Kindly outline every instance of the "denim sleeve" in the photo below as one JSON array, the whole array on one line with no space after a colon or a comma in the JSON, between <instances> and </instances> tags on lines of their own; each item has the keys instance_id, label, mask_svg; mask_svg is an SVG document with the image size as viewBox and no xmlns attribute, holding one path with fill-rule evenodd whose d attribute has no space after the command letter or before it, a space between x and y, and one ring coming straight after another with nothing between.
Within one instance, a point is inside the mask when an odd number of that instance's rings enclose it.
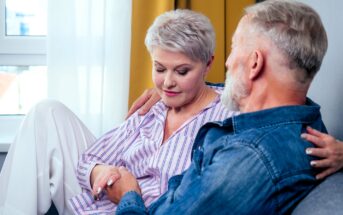
<instances>
[{"instance_id":1,"label":"denim sleeve","mask_svg":"<svg viewBox=\"0 0 343 215\"><path fill-rule=\"evenodd\" d=\"M204 159L193 160L191 166L185 173L179 186L168 190L166 194L152 205L149 209L149 214L250 214L254 211L254 214L273 214L275 209L276 204L271 196L274 191L274 186L266 166L259 154L253 148L240 145L236 145L205 153Z\"/></svg>"},{"instance_id":2,"label":"denim sleeve","mask_svg":"<svg viewBox=\"0 0 343 215\"><path fill-rule=\"evenodd\" d=\"M143 201L140 195L137 193L133 191L129 191L131 192L128 192L123 196L118 205L116 212L117 215L130 214L146 214L146 209Z\"/></svg>"},{"instance_id":3,"label":"denim sleeve","mask_svg":"<svg viewBox=\"0 0 343 215\"><path fill-rule=\"evenodd\" d=\"M184 176L180 186L175 190L174 194L157 209L158 214L219 214L249 214L254 211L257 214L267 214L271 212L273 207L273 202L268 198L274 188L270 175L259 153L249 146L237 143L219 150L206 151L201 165L197 165L194 161L191 167Z\"/></svg>"}]
</instances>

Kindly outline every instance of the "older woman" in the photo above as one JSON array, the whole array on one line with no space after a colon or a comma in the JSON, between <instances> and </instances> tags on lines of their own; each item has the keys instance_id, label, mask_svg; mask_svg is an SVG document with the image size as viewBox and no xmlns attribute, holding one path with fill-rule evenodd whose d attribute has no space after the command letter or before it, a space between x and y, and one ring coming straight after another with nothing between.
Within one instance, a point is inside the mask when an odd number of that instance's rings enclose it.
<instances>
[{"instance_id":1,"label":"older woman","mask_svg":"<svg viewBox=\"0 0 343 215\"><path fill-rule=\"evenodd\" d=\"M100 214L113 213L116 209L116 205L109 200L110 192L108 188L116 181L115 166L125 166L137 179L146 205L148 205L166 191L169 178L184 171L189 166L193 142L199 128L208 121L222 120L235 114L226 109L220 102L219 92L205 84L204 80L211 67L215 45L215 34L212 26L208 18L198 13L187 10L178 10L165 13L157 18L147 32L145 43L151 55L153 66L152 76L156 88L162 100L153 106L145 116L134 114L121 125L105 134L93 144L94 138L76 117L64 106L56 102L46 102L39 105L28 115L15 143L11 148L0 178L2 195L0 199L0 213L11 214L38 214L45 213L53 200L60 214L68 214L73 212L79 214ZM28 189L21 189L28 184ZM17 153L24 149L25 153ZM78 165L76 163L80 157Z\"/></svg>"},{"instance_id":2,"label":"older woman","mask_svg":"<svg viewBox=\"0 0 343 215\"><path fill-rule=\"evenodd\" d=\"M215 43L215 35L210 21L204 16L198 13L187 10L177 10L162 14L154 22L147 32L145 43L147 48L151 55L153 66L152 76L155 87L163 100L153 106L149 113L143 117L135 114L120 126L106 134L84 153L78 167L78 176L81 186L87 191L71 200L74 209L80 213L97 213L102 210L108 213L115 210L115 206L107 197L106 187L111 185L116 179L112 176L114 166L124 166L134 174L140 185L144 201L148 205L166 191L169 178L184 171L190 165L190 156L195 135L201 126L210 120L220 120L232 114L221 105L218 93L206 85L204 79L209 70L212 63ZM91 199L91 190L98 201Z\"/></svg>"}]
</instances>

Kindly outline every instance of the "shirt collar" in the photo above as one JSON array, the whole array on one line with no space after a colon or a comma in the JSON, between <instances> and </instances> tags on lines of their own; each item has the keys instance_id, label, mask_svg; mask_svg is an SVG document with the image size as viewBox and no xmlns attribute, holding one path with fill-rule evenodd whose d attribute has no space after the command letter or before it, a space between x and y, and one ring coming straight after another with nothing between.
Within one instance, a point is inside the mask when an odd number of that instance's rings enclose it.
<instances>
[{"instance_id":1,"label":"shirt collar","mask_svg":"<svg viewBox=\"0 0 343 215\"><path fill-rule=\"evenodd\" d=\"M166 115L168 108L162 101L161 99L160 102L159 100L153 108L152 107L151 113L155 115L156 116ZM211 102L202 110L199 113L213 107L213 106L217 105L220 101L220 95L217 95L215 99ZM166 114L161 114L164 113Z\"/></svg>"},{"instance_id":2,"label":"shirt collar","mask_svg":"<svg viewBox=\"0 0 343 215\"><path fill-rule=\"evenodd\" d=\"M226 127L229 129L233 129L234 133L238 133L248 129L259 128L270 126L283 123L292 122L296 122L309 123L313 122L319 118L317 117L321 117L320 112L320 106L308 98L305 105L285 106L268 109L255 112L245 113L227 119L222 122L216 122L220 126Z\"/></svg>"}]
</instances>

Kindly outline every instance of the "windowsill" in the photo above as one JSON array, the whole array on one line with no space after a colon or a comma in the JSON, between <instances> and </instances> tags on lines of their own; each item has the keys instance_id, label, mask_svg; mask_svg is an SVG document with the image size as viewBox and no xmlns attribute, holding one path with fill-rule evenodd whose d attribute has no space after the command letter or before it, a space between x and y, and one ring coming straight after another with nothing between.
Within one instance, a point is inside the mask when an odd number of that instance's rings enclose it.
<instances>
[{"instance_id":1,"label":"windowsill","mask_svg":"<svg viewBox=\"0 0 343 215\"><path fill-rule=\"evenodd\" d=\"M17 132L24 117L24 115L0 115L0 152L4 153L8 152L10 146L12 142L13 142Z\"/></svg>"},{"instance_id":2,"label":"windowsill","mask_svg":"<svg viewBox=\"0 0 343 215\"><path fill-rule=\"evenodd\" d=\"M5 138L0 138L0 153L6 152L7 153L9 149L10 145L12 141L9 140Z\"/></svg>"}]
</instances>

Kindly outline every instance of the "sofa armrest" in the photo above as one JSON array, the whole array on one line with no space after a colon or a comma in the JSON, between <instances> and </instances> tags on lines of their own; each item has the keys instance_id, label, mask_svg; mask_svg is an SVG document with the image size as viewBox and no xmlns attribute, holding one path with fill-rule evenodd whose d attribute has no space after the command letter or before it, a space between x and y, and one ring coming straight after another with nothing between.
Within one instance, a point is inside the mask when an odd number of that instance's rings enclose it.
<instances>
[{"instance_id":1,"label":"sofa armrest","mask_svg":"<svg viewBox=\"0 0 343 215\"><path fill-rule=\"evenodd\" d=\"M343 171L335 173L327 178L310 192L296 207L292 213L294 215L329 215L327 214L334 215L343 214Z\"/></svg>"}]
</instances>

